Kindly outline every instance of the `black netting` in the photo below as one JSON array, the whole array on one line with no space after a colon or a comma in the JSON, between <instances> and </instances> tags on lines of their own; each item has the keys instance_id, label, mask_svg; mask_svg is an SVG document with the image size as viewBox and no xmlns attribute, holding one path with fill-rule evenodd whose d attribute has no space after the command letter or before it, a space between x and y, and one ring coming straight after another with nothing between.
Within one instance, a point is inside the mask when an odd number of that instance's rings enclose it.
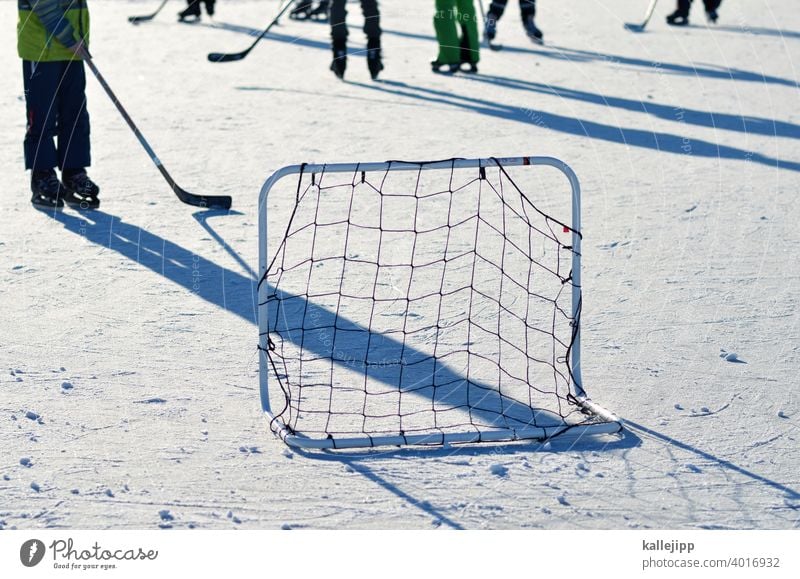
<instances>
[{"instance_id":1,"label":"black netting","mask_svg":"<svg viewBox=\"0 0 800 579\"><path fill-rule=\"evenodd\" d=\"M277 418L290 432L315 437L332 437L435 434L543 427L565 428L598 420L582 411L574 396L581 389L574 381L568 359L579 321L572 315L572 229L538 209L499 164L481 169L457 169L454 160L448 170L395 170L339 172L301 173L297 183L295 205L261 284L267 284L270 378L281 386L272 404Z\"/></svg>"}]
</instances>

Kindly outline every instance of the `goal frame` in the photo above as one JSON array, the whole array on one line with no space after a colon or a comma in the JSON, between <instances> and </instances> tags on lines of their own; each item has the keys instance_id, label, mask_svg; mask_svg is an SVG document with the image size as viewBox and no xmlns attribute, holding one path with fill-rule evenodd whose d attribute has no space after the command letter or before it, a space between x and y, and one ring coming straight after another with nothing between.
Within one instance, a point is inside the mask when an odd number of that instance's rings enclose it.
<instances>
[{"instance_id":1,"label":"goal frame","mask_svg":"<svg viewBox=\"0 0 800 579\"><path fill-rule=\"evenodd\" d=\"M273 433L291 447L302 449L347 449L384 446L430 445L435 446L484 442L509 442L521 440L546 440L556 436L573 438L599 434L613 434L622 430L621 420L611 412L591 400L583 388L581 365L581 323L578 324L570 351L571 393L580 409L587 414L596 415L605 421L597 424L562 425L543 427L505 428L457 433L404 434L371 436L367 435L342 438L313 438L291 432L274 414L269 400L268 315L268 284L261 282L265 279L269 262L267 201L270 193L277 183L286 177L303 173L313 174L369 172L390 170L395 171L415 171L501 167L536 166L548 166L558 169L567 179L571 188L572 276L571 311L573 320L579 320L582 296L581 271L581 187L576 174L566 163L556 158L543 156L525 156L504 158L454 159L432 162L416 162L394 161L366 163L309 164L286 166L274 172L263 185L259 197L259 275L258 298L259 356L259 387L262 410Z\"/></svg>"}]
</instances>

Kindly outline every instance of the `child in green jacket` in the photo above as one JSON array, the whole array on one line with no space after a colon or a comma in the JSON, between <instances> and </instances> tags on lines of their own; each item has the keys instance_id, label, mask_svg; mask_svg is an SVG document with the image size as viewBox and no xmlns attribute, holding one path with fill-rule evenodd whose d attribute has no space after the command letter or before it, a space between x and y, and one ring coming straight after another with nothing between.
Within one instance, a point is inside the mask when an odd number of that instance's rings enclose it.
<instances>
[{"instance_id":1,"label":"child in green jacket","mask_svg":"<svg viewBox=\"0 0 800 579\"><path fill-rule=\"evenodd\" d=\"M23 69L27 116L27 129L24 141L25 167L31 170L32 203L38 207L61 208L65 202L85 208L97 207L99 189L88 177L86 169L90 164L90 123L86 106L84 65L76 53L89 45L89 11L85 0L18 0L19 15L18 28L18 52L23 61ZM56 166L61 170L61 182L56 175Z\"/></svg>"}]
</instances>

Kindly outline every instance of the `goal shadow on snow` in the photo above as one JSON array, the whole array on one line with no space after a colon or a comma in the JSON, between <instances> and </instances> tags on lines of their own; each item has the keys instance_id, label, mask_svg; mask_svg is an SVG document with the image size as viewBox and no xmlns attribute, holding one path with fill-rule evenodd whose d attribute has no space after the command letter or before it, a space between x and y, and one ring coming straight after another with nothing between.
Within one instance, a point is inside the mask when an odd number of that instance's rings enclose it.
<instances>
[{"instance_id":1,"label":"goal shadow on snow","mask_svg":"<svg viewBox=\"0 0 800 579\"><path fill-rule=\"evenodd\" d=\"M207 211L194 214L199 223L249 273L243 274L220 266L177 244L124 221L119 217L100 211L92 211L77 215L67 212L42 212L76 235L117 253L172 282L198 297L255 325L257 308L256 281L251 270L241 258L207 223L208 217L228 215L227 211ZM623 421L629 426L610 443L608 437L584 437L573 440L555 438L547 443L525 442L498 444L453 446L446 448L393 448L386 450L345 451L317 453L299 452L303 455L316 460L335 461L349 465L359 474L449 526L460 529L459 524L444 515L426 501L419 500L373 471L367 464L380 457L392 456L436 459L456 454L469 456L510 455L519 453L614 450L634 448L643 445L638 432L696 455L724 469L732 471L785 494L790 499L800 498L800 494L792 488L746 469L710 453L635 423ZM193 271L199 271L205 279L198 289Z\"/></svg>"},{"instance_id":2,"label":"goal shadow on snow","mask_svg":"<svg viewBox=\"0 0 800 579\"><path fill-rule=\"evenodd\" d=\"M442 90L390 80L379 80L368 84L354 81L344 81L351 85L370 90L471 111L487 116L531 125L544 129L629 146L690 157L733 160L757 163L768 167L800 172L800 162L787 161L751 151L676 134L608 125L596 121L566 116L541 110L533 110L525 106L511 105L456 93L451 90Z\"/></svg>"},{"instance_id":3,"label":"goal shadow on snow","mask_svg":"<svg viewBox=\"0 0 800 579\"><path fill-rule=\"evenodd\" d=\"M100 246L118 253L143 267L168 279L191 294L256 325L258 302L256 273L246 263L207 223L209 217L229 215L229 211L211 210L195 213L195 217L203 228L238 264L244 273L220 266L185 248L135 225L126 223L119 217L100 211L91 211L76 215L66 211L45 213L72 232ZM448 406L455 406L471 393L475 402L470 405L469 414L459 406L456 410L463 411L465 424L525 428L532 424L552 428L564 428L564 420L557 414L541 408L531 408L498 391L495 385L467 377L446 365L440 364L435 372L438 394L435 388L419 388L419 373L408 372L408 377L397 382L394 372L387 372L384 364L358 366L368 378L408 396L428 402L441 403L444 396ZM345 323L350 331L360 328L387 359L427 359L430 354L392 337L374 332L304 297L277 292L294 305L284 310L282 315L305 315L299 320L301 331L281 333L281 338L319 357L330 356L331 343L316 329L321 326L333 327ZM338 351L347 354L337 364L346 369L348 362L362 357L365 340L337 345ZM583 419L577 410L571 409L571 423L581 423ZM315 328L305 328L303 319L314 320Z\"/></svg>"}]
</instances>

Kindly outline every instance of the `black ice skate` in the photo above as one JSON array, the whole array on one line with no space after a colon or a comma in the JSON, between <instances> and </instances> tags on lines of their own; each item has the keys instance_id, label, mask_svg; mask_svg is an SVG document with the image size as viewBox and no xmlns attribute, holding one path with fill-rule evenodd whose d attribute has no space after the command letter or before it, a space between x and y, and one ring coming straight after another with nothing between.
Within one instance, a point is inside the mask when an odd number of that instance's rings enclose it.
<instances>
[{"instance_id":1,"label":"black ice skate","mask_svg":"<svg viewBox=\"0 0 800 579\"><path fill-rule=\"evenodd\" d=\"M459 71L461 65L457 63L443 63L437 60L431 62L432 72L439 74L444 74L451 75Z\"/></svg>"},{"instance_id":2,"label":"black ice skate","mask_svg":"<svg viewBox=\"0 0 800 579\"><path fill-rule=\"evenodd\" d=\"M320 22L324 22L328 21L329 17L329 0L322 0L317 7L307 13L307 17L312 20Z\"/></svg>"},{"instance_id":3,"label":"black ice skate","mask_svg":"<svg viewBox=\"0 0 800 579\"><path fill-rule=\"evenodd\" d=\"M712 9L712 10L707 11L706 14L708 21L713 24L716 24L718 19L718 15L717 11Z\"/></svg>"},{"instance_id":4,"label":"black ice skate","mask_svg":"<svg viewBox=\"0 0 800 579\"><path fill-rule=\"evenodd\" d=\"M675 12L667 16L666 20L668 24L675 26L687 26L689 23L688 18L688 14L685 14L680 11L675 11Z\"/></svg>"},{"instance_id":5,"label":"black ice skate","mask_svg":"<svg viewBox=\"0 0 800 579\"><path fill-rule=\"evenodd\" d=\"M192 23L198 22L201 18L201 9L200 5L199 0L196 0L190 4L187 8L182 11L178 13L179 22Z\"/></svg>"},{"instance_id":6,"label":"black ice skate","mask_svg":"<svg viewBox=\"0 0 800 579\"><path fill-rule=\"evenodd\" d=\"M379 39L369 38L367 45L368 50L367 55L367 64L372 80L376 80L381 72L384 68L382 61L382 53Z\"/></svg>"},{"instance_id":7,"label":"black ice skate","mask_svg":"<svg viewBox=\"0 0 800 579\"><path fill-rule=\"evenodd\" d=\"M339 79L343 79L345 73L347 62L347 51L345 42L337 39L333 44L333 59L330 68Z\"/></svg>"},{"instance_id":8,"label":"black ice skate","mask_svg":"<svg viewBox=\"0 0 800 579\"><path fill-rule=\"evenodd\" d=\"M33 171L31 178L31 187L32 195L31 202L34 206L52 209L62 208L64 204L63 198L64 194L61 184L58 180L53 169L41 171Z\"/></svg>"},{"instance_id":9,"label":"black ice skate","mask_svg":"<svg viewBox=\"0 0 800 579\"><path fill-rule=\"evenodd\" d=\"M312 0L299 0L296 7L291 10L289 15L290 19L301 20L306 20L310 18L310 14L312 11Z\"/></svg>"},{"instance_id":10,"label":"black ice skate","mask_svg":"<svg viewBox=\"0 0 800 579\"><path fill-rule=\"evenodd\" d=\"M88 176L85 171L75 171L77 172L66 173L62 175L62 182L64 193L64 202L71 206L82 209L95 209L99 207L100 203L98 198L99 192L99 188Z\"/></svg>"},{"instance_id":11,"label":"black ice skate","mask_svg":"<svg viewBox=\"0 0 800 579\"><path fill-rule=\"evenodd\" d=\"M524 20L524 25L526 33L531 40L535 43L539 44L543 44L543 34L541 30L536 26L533 16L529 16Z\"/></svg>"}]
</instances>

